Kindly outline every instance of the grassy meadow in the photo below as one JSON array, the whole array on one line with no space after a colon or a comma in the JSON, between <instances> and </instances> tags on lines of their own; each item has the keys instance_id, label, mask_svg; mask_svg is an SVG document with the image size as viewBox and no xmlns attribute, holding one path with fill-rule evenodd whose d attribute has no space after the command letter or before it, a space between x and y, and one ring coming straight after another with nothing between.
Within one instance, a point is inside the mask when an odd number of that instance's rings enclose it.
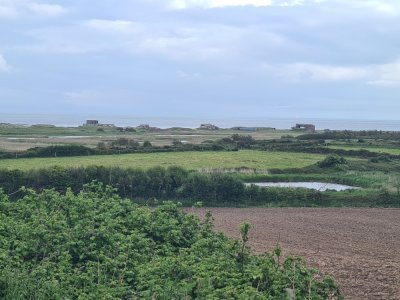
<instances>
[{"instance_id":1,"label":"grassy meadow","mask_svg":"<svg viewBox=\"0 0 400 300\"><path fill-rule=\"evenodd\" d=\"M71 167L75 167L95 165L108 166L141 168L146 169L158 166L164 167L173 166L179 166L188 170L213 169L246 168L263 170L274 169L301 168L315 163L323 159L325 155L301 153L279 152L274 152L243 150L244 151L216 152L177 152L155 153L144 153L113 155L49 158L42 158L8 159L0 160L0 168L28 170L54 166Z\"/></svg>"}]
</instances>

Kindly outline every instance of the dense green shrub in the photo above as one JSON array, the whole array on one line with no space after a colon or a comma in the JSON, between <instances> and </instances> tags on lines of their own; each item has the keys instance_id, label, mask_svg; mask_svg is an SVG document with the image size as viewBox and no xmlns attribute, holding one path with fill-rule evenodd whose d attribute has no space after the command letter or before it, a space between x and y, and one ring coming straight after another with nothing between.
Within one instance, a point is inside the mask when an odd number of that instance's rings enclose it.
<instances>
[{"instance_id":1,"label":"dense green shrub","mask_svg":"<svg viewBox=\"0 0 400 300\"><path fill-rule=\"evenodd\" d=\"M182 186L182 196L191 199L198 199L203 201L208 204L213 203L217 203L221 204L228 203L237 203L241 201L244 194L245 187L243 183L233 177L219 174L213 174L209 175L198 173L191 173Z\"/></svg>"},{"instance_id":2,"label":"dense green shrub","mask_svg":"<svg viewBox=\"0 0 400 300\"><path fill-rule=\"evenodd\" d=\"M79 156L92 155L96 153L93 149L80 145L56 145L54 146L42 147L38 147L30 149L25 153L19 154L20 157L51 157L64 156L62 157L69 156Z\"/></svg>"},{"instance_id":3,"label":"dense green shrub","mask_svg":"<svg viewBox=\"0 0 400 300\"><path fill-rule=\"evenodd\" d=\"M314 279L317 272L306 267L300 259L288 257L283 263L279 263L280 249L260 256L252 255L246 245L249 225L245 223L241 228L241 240L235 241L212 231L212 221L210 215L202 222L192 215L186 214L170 201L153 210L141 207L128 200L117 197L113 189L99 184L92 184L84 187L83 191L76 195L69 191L63 196L49 189L40 194L24 189L24 196L17 201L11 201L0 190L0 299L7 299L285 299L288 292L295 294L296 299L342 299L332 278Z\"/></svg>"},{"instance_id":4,"label":"dense green shrub","mask_svg":"<svg viewBox=\"0 0 400 300\"><path fill-rule=\"evenodd\" d=\"M318 161L318 166L322 168L334 168L339 166L348 164L347 160L345 158L335 154L330 154L323 160L319 162Z\"/></svg>"},{"instance_id":5,"label":"dense green shrub","mask_svg":"<svg viewBox=\"0 0 400 300\"><path fill-rule=\"evenodd\" d=\"M153 146L150 141L144 141L142 145L142 147L147 148L151 148Z\"/></svg>"},{"instance_id":6,"label":"dense green shrub","mask_svg":"<svg viewBox=\"0 0 400 300\"><path fill-rule=\"evenodd\" d=\"M306 189L246 187L242 181L242 177L236 175L218 174L208 174L193 172L177 167L162 168L158 167L147 170L96 166L90 166L85 168L68 168L54 167L46 169L38 169L27 171L0 169L0 188L13 199L18 199L21 195L20 187L31 188L39 192L43 190L52 188L60 192L64 192L69 188L75 193L79 192L85 184L95 181L115 187L121 197L139 200L143 203L151 204L156 203L160 200L171 200L180 201L190 206L200 200L207 206L264 206L294 206L298 207L307 206L353 206L353 202L348 200L349 195L343 192L336 193L335 202L331 202L329 193ZM357 186L368 187L373 183L358 178L344 177L340 174L332 175L328 171L333 169L322 169L316 166L314 168L327 171L322 176L301 173L273 175L259 179L263 181L304 181L320 180L328 182L335 182ZM387 197L381 201L374 191L363 192L360 190L354 190L352 196L358 198L357 207L360 203L366 206L389 206L398 207L400 203L397 195ZM248 180L253 181L250 176Z\"/></svg>"},{"instance_id":7,"label":"dense green shrub","mask_svg":"<svg viewBox=\"0 0 400 300\"><path fill-rule=\"evenodd\" d=\"M393 160L391 159L390 155L383 154L376 157L372 157L374 158L369 159L369 161L374 163L385 162L389 162Z\"/></svg>"},{"instance_id":8,"label":"dense green shrub","mask_svg":"<svg viewBox=\"0 0 400 300\"><path fill-rule=\"evenodd\" d=\"M245 188L244 185L240 180L228 175L216 174L203 174L195 172L190 172L184 169L177 167L171 167L167 168L157 167L145 171L138 169L113 168L98 166L91 166L84 168L68 168L54 167L46 169L39 169L27 171L11 170L0 169L0 187L4 189L7 194L14 194L18 196L17 190L23 186L40 191L44 189L53 188L63 193L67 188L71 188L73 192L78 192L86 184L94 180L114 186L117 190L120 196L132 198L136 197L147 198L174 199L183 199L200 200L204 201L209 205L216 205L226 203L241 203Z\"/></svg>"},{"instance_id":9,"label":"dense green shrub","mask_svg":"<svg viewBox=\"0 0 400 300\"><path fill-rule=\"evenodd\" d=\"M314 140L319 139L336 140L345 139L343 140L358 139L356 140L363 139L371 139L394 140L400 140L400 132L396 131L389 131L367 130L360 131L342 130L335 130L327 132L308 134L301 135L296 138L302 140Z\"/></svg>"}]
</instances>

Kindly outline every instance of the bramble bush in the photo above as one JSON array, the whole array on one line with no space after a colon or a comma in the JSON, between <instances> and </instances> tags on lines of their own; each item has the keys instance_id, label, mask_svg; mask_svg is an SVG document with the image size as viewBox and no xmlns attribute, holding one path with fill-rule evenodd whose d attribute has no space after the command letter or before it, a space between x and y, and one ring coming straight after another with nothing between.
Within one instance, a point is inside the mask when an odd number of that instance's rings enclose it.
<instances>
[{"instance_id":1,"label":"bramble bush","mask_svg":"<svg viewBox=\"0 0 400 300\"><path fill-rule=\"evenodd\" d=\"M244 224L241 228L242 239L236 241L212 230L212 217L208 213L204 221L184 212L175 204L167 202L152 210L138 205L129 200L120 198L111 187L96 182L85 186L77 196L69 190L63 195L53 190L46 190L39 194L29 189L23 189L24 196L14 202L0 190L0 299L229 299L286 299L288 294L294 294L297 299L343 299L335 283L330 277L318 278L317 271L307 268L300 259L290 257L281 263L279 250L258 256L251 254L246 243L250 224Z\"/></svg>"}]
</instances>

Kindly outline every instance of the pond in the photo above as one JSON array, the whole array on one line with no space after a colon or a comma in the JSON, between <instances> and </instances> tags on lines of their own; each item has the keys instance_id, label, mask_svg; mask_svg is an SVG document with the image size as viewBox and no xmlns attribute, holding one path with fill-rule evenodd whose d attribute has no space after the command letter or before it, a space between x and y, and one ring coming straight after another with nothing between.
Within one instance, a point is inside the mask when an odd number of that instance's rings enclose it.
<instances>
[{"instance_id":1,"label":"pond","mask_svg":"<svg viewBox=\"0 0 400 300\"><path fill-rule=\"evenodd\" d=\"M332 183L316 182L259 182L257 183L246 183L247 186L254 185L261 187L270 187L293 188L303 188L312 189L320 191L332 190L341 191L353 189L361 189L358 187L356 187L339 184Z\"/></svg>"}]
</instances>

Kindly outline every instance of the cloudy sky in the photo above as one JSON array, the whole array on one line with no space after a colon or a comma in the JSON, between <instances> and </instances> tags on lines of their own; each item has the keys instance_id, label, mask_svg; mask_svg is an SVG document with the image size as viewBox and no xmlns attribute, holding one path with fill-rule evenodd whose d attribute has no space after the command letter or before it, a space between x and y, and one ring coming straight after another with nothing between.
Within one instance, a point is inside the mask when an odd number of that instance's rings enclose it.
<instances>
[{"instance_id":1,"label":"cloudy sky","mask_svg":"<svg viewBox=\"0 0 400 300\"><path fill-rule=\"evenodd\" d=\"M400 0L117 0L54 0L0 0L0 113L54 113L63 114L86 113L118 115L210 117L235 118L240 117L352 118L357 119L400 119Z\"/></svg>"}]
</instances>

